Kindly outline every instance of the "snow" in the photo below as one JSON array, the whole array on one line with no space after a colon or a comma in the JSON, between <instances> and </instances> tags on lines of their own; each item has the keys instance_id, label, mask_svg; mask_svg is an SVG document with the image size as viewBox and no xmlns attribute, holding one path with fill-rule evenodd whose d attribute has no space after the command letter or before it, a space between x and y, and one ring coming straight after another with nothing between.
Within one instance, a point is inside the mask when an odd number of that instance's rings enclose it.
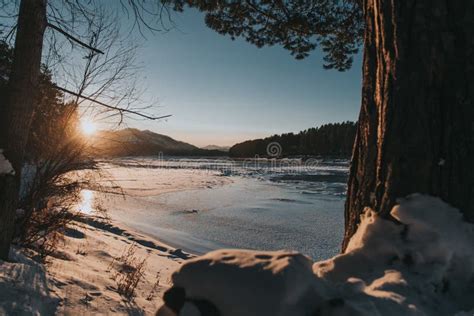
<instances>
[{"instance_id":1,"label":"snow","mask_svg":"<svg viewBox=\"0 0 474 316\"><path fill-rule=\"evenodd\" d=\"M319 297L318 292L326 294L324 284L315 278L312 271L312 261L307 257L295 252L278 251L274 252L265 252L242 250L228 250L224 249L211 252L197 259L190 259L173 277L173 286L185 288L188 297L200 299L204 298L215 304L223 315L275 315L302 315L307 308L316 308L316 303L324 298Z\"/></svg>"},{"instance_id":2,"label":"snow","mask_svg":"<svg viewBox=\"0 0 474 316\"><path fill-rule=\"evenodd\" d=\"M349 278L356 278L359 287L354 291L348 290L352 298L349 302L376 306L382 310L392 304L392 308L383 314L403 314L449 315L459 311L472 309L474 305L472 301L474 290L474 225L464 222L460 212L437 198L419 195L413 195L399 201L399 205L395 206L390 214L404 225L398 225L393 222L381 219L371 209L365 212L358 230L351 240L345 253L324 262L316 263L313 268L317 276L340 286Z\"/></svg>"},{"instance_id":3,"label":"snow","mask_svg":"<svg viewBox=\"0 0 474 316\"><path fill-rule=\"evenodd\" d=\"M170 278L174 286L163 295L167 306L160 306L157 316L240 315L280 316L319 315L440 315L472 316L474 312L474 225L464 222L460 212L437 198L419 195L402 198L390 213L396 221L383 219L370 209L365 210L356 233L350 241L346 252L327 260L314 263L307 256L291 251L217 250L200 257L187 260L179 251L115 224L99 225L100 223L85 221L67 231L64 245L53 255L46 271L44 267L14 251L11 257L14 262L0 262L0 314L78 314L85 310L93 314L140 312L151 315L161 303L160 296L168 287ZM127 305L116 291L111 269L114 258L118 257L132 241L139 245L137 255L148 260L144 280L140 283L133 306ZM146 300L159 273L161 282L154 300Z\"/></svg>"},{"instance_id":4,"label":"snow","mask_svg":"<svg viewBox=\"0 0 474 316\"><path fill-rule=\"evenodd\" d=\"M112 222L106 224L89 217L85 222L73 222L73 226L68 228L59 248L47 258L47 265L42 265L27 257L20 251L13 249L10 256L11 262L0 261L0 315L153 315L162 303L162 294L169 286L167 280L183 260L185 254L154 239L136 232L121 224ZM143 279L138 284L133 302L129 302L117 292L117 272L122 264L117 260L133 242L137 246L135 256L141 260L146 259ZM159 279L159 285L152 296L152 290Z\"/></svg>"},{"instance_id":5,"label":"snow","mask_svg":"<svg viewBox=\"0 0 474 316\"><path fill-rule=\"evenodd\" d=\"M399 200L399 204L392 209L391 215L401 223L383 219L370 209L365 210L356 234L351 239L345 252L330 259L312 264L311 260L300 254L292 252L261 252L241 250L218 250L188 261L172 276L174 288L185 288L186 302L179 315L185 316L198 315L196 302L205 301L212 303L224 316L244 315L358 315L472 315L474 310L474 225L464 222L460 212L437 198L416 194Z\"/></svg>"},{"instance_id":6,"label":"snow","mask_svg":"<svg viewBox=\"0 0 474 316\"><path fill-rule=\"evenodd\" d=\"M48 288L45 270L43 266L28 258L17 251L13 249L10 256L14 262L4 262L0 261L0 315L52 315L60 300L52 296Z\"/></svg>"},{"instance_id":7,"label":"snow","mask_svg":"<svg viewBox=\"0 0 474 316\"><path fill-rule=\"evenodd\" d=\"M14 175L15 173L15 172L11 164L6 158L3 154L3 149L0 149L0 175L5 174L9 174Z\"/></svg>"}]
</instances>

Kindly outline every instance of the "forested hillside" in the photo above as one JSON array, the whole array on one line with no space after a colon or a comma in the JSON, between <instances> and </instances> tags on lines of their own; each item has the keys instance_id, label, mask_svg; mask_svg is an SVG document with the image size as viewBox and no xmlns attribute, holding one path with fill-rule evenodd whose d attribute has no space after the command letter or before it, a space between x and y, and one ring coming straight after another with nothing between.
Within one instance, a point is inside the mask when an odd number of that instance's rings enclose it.
<instances>
[{"instance_id":1,"label":"forested hillside","mask_svg":"<svg viewBox=\"0 0 474 316\"><path fill-rule=\"evenodd\" d=\"M188 156L222 156L227 154L223 151L202 149L190 144L176 140L166 135L158 134L148 130L140 130L133 128L127 128L120 130L112 131L108 130L99 132L93 143L93 154L96 156L110 156L114 157L125 156L157 156L161 154L167 155Z\"/></svg>"},{"instance_id":2,"label":"forested hillside","mask_svg":"<svg viewBox=\"0 0 474 316\"><path fill-rule=\"evenodd\" d=\"M230 148L229 153L230 157L252 157L256 155L263 157L269 156L267 149L270 143L275 142L279 144L278 149L278 156L313 155L350 156L355 136L356 127L356 123L348 121L347 122L326 124L319 127L307 129L296 134L292 133L287 133L279 135L275 135L262 139L251 140L236 144Z\"/></svg>"}]
</instances>

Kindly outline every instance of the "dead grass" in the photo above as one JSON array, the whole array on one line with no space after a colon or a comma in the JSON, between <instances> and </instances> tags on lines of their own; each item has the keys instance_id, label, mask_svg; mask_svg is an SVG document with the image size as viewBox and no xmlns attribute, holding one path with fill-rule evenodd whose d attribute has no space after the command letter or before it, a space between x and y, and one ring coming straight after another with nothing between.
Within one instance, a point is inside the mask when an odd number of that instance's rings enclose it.
<instances>
[{"instance_id":1,"label":"dead grass","mask_svg":"<svg viewBox=\"0 0 474 316\"><path fill-rule=\"evenodd\" d=\"M81 244L77 246L75 253L78 255L85 256L87 255L87 250L89 247L87 242L85 243L81 243Z\"/></svg>"},{"instance_id":2,"label":"dead grass","mask_svg":"<svg viewBox=\"0 0 474 316\"><path fill-rule=\"evenodd\" d=\"M160 271L158 271L155 278L155 283L154 283L150 292L146 298L146 300L150 301L154 299L158 291L160 284Z\"/></svg>"},{"instance_id":3,"label":"dead grass","mask_svg":"<svg viewBox=\"0 0 474 316\"><path fill-rule=\"evenodd\" d=\"M115 272L113 278L117 284L117 292L129 300L132 300L135 295L135 291L138 285L143 278L146 267L146 264L148 257L141 259L136 253L138 247L136 243L132 243L128 248L125 248L121 256L114 259L109 266L109 271L115 268Z\"/></svg>"}]
</instances>

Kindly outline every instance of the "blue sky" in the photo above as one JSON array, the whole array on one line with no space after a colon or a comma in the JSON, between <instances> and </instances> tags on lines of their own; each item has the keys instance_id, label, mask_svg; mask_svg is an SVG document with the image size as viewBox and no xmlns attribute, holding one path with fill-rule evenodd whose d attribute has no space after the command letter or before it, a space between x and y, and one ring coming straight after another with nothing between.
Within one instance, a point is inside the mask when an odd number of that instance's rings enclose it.
<instances>
[{"instance_id":1,"label":"blue sky","mask_svg":"<svg viewBox=\"0 0 474 316\"><path fill-rule=\"evenodd\" d=\"M326 123L357 119L360 103L361 79L361 55L357 56L353 67L348 73L322 69L322 55L316 50L310 57L302 61L295 60L287 51L280 47L268 47L259 49L243 40L232 40L213 31L205 26L202 14L196 11L189 10L173 17L178 29L147 36L137 58L145 66L143 75L146 79L147 97L158 99L158 107L152 110L156 113L174 115L169 120L158 122L129 122L130 126L149 129L200 146L211 144L229 145L248 139L286 132L295 132Z\"/></svg>"}]
</instances>

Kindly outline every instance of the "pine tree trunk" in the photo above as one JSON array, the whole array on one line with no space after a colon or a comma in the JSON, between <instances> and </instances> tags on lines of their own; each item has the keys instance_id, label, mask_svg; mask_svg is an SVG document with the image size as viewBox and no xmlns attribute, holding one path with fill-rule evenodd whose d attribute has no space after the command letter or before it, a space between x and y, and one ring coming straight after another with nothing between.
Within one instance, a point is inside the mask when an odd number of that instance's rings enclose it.
<instances>
[{"instance_id":1,"label":"pine tree trunk","mask_svg":"<svg viewBox=\"0 0 474 316\"><path fill-rule=\"evenodd\" d=\"M14 51L14 59L11 74L9 80L7 102L1 105L0 112L2 123L0 127L0 148L4 149L6 158L11 162L16 175L0 175L0 259L8 260L8 254L13 233L15 210L17 205L23 159L33 113L40 69L44 30L46 26L46 0L21 0Z\"/></svg>"},{"instance_id":2,"label":"pine tree trunk","mask_svg":"<svg viewBox=\"0 0 474 316\"><path fill-rule=\"evenodd\" d=\"M345 231L343 250L356 230L363 207L370 207L387 217L397 198L416 192L437 196L461 210L467 220L474 221L474 13L474 1L470 0L406 0L402 1L364 0L364 12L366 24L363 75L362 104L352 161L345 215Z\"/></svg>"}]
</instances>

